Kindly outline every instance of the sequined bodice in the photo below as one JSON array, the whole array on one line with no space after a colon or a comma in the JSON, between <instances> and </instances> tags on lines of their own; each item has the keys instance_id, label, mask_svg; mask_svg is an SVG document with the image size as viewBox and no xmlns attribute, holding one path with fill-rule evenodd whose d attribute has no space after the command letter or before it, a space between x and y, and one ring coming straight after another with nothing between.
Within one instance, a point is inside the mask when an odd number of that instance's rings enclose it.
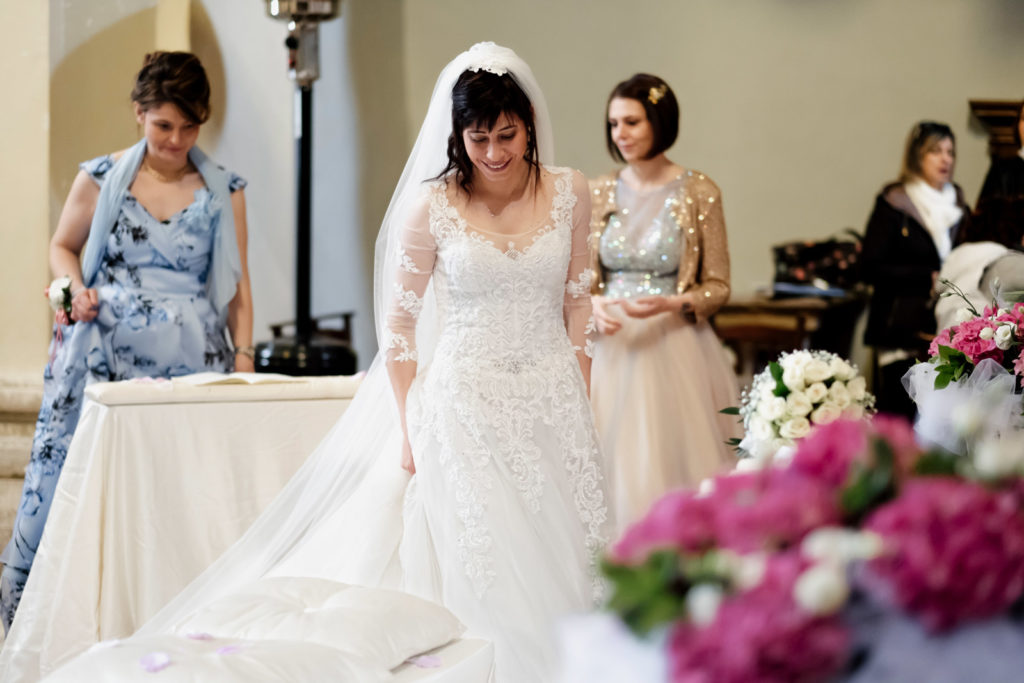
<instances>
[{"instance_id":1,"label":"sequined bodice","mask_svg":"<svg viewBox=\"0 0 1024 683\"><path fill-rule=\"evenodd\" d=\"M605 295L614 298L625 298L656 294L671 294L675 292L678 269L685 241L679 223L674 214L678 211L678 189L682 179L677 179L654 191L643 193L634 191L619 178L616 189L616 205L621 208L610 216L601 237L599 247L600 262L604 273Z\"/></svg>"}]
</instances>

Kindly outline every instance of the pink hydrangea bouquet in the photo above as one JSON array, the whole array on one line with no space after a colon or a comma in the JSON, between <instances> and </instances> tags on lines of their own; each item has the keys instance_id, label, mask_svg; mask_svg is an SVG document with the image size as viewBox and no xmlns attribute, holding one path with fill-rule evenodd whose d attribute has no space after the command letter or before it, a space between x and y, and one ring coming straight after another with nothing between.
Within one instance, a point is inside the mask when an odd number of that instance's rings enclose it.
<instances>
[{"instance_id":1,"label":"pink hydrangea bouquet","mask_svg":"<svg viewBox=\"0 0 1024 683\"><path fill-rule=\"evenodd\" d=\"M931 343L929 350L930 362L935 367L934 388L941 389L971 373L983 360L991 359L1016 376L1018 387L1024 374L1024 354L1021 349L1024 344L1024 303L1014 303L1012 307L1002 308L988 306L980 313L970 305L961 311L960 322L939 332Z\"/></svg>"},{"instance_id":2,"label":"pink hydrangea bouquet","mask_svg":"<svg viewBox=\"0 0 1024 683\"><path fill-rule=\"evenodd\" d=\"M753 462L764 462L781 452L791 455L789 450L817 426L829 424L840 418L857 419L872 415L875 399L866 389L866 382L855 365L835 354L819 350L784 352L753 379L751 386L742 393L740 406L721 411L741 416L745 432L744 438L733 443L741 457L752 458Z\"/></svg>"},{"instance_id":3,"label":"pink hydrangea bouquet","mask_svg":"<svg viewBox=\"0 0 1024 683\"><path fill-rule=\"evenodd\" d=\"M879 415L870 420L833 420L799 441L788 465L714 478L702 493L678 491L667 494L613 546L602 567L612 586L608 607L635 635L660 650L671 683L903 680L929 680L919 672L935 666L936 652L954 652L958 634L996 621L1010 629L1012 638L1024 638L1024 623L1008 614L1024 600L1024 479L1018 473L981 480L970 477L950 453L922 450L907 421ZM924 634L907 640L936 650L917 656L891 634L874 642L875 653L863 645L879 632L881 619L858 620L866 603L879 614L912 623ZM1008 654L978 663L976 645L968 652L973 672L984 666L1004 666ZM872 665L892 654L896 647L897 670L888 662ZM880 669L897 678L878 678Z\"/></svg>"}]
</instances>

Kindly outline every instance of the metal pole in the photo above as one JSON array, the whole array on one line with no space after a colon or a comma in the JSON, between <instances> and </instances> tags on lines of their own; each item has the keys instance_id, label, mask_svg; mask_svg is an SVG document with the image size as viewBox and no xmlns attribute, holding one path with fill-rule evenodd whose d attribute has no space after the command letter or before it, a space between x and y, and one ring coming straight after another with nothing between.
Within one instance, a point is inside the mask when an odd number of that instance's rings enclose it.
<instances>
[{"instance_id":1,"label":"metal pole","mask_svg":"<svg viewBox=\"0 0 1024 683\"><path fill-rule=\"evenodd\" d=\"M298 86L298 113L301 123L297 130L296 151L297 179L297 229L296 252L296 342L301 343L308 343L312 336L311 297L311 185L312 163L312 83Z\"/></svg>"}]
</instances>

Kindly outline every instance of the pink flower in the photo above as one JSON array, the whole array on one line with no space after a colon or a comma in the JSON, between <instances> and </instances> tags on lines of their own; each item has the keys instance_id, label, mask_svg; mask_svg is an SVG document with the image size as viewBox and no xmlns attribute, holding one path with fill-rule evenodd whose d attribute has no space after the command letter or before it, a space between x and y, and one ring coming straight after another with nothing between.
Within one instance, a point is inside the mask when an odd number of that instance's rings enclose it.
<instances>
[{"instance_id":1,"label":"pink flower","mask_svg":"<svg viewBox=\"0 0 1024 683\"><path fill-rule=\"evenodd\" d=\"M866 424L860 420L839 420L819 428L800 442L790 467L795 471L818 480L834 489L838 488L846 482L852 461L865 458L868 444Z\"/></svg>"},{"instance_id":2,"label":"pink flower","mask_svg":"<svg viewBox=\"0 0 1024 683\"><path fill-rule=\"evenodd\" d=\"M916 441L911 424L904 418L885 415L876 415L869 424L859 420L841 420L818 428L800 443L791 465L791 469L819 481L834 490L847 484L854 461L867 461L873 457L869 444L869 438L881 438L893 450L899 475L907 475L922 453Z\"/></svg>"},{"instance_id":3,"label":"pink flower","mask_svg":"<svg viewBox=\"0 0 1024 683\"><path fill-rule=\"evenodd\" d=\"M769 468L761 471L717 477L713 491L707 499L712 511L715 537L718 546L742 552L783 548L799 542L809 531L821 525L837 523L841 515L836 500L831 490L820 481L788 469Z\"/></svg>"},{"instance_id":4,"label":"pink flower","mask_svg":"<svg viewBox=\"0 0 1024 683\"><path fill-rule=\"evenodd\" d=\"M642 561L651 551L664 548L671 548L686 551L700 551L714 544L714 534L712 512L706 498L698 498L692 491L678 490L667 494L656 502L644 518L629 527L622 538L612 549L611 556L614 561L628 564Z\"/></svg>"},{"instance_id":5,"label":"pink flower","mask_svg":"<svg viewBox=\"0 0 1024 683\"><path fill-rule=\"evenodd\" d=\"M725 599L711 624L701 629L687 622L679 622L669 635L668 650L671 680L676 683L787 683L794 681L823 680L836 673L845 661L849 637L837 616L819 617L800 610L792 598L794 582L806 565L796 552L772 557L768 560L765 577L757 588Z\"/></svg>"},{"instance_id":6,"label":"pink flower","mask_svg":"<svg viewBox=\"0 0 1024 683\"><path fill-rule=\"evenodd\" d=\"M992 320L977 318L960 324L949 345L962 352L975 364L979 363L983 358L992 358L998 362L1002 362L1003 352L997 346L994 338L983 339L979 336L982 329L989 328L994 330L997 326Z\"/></svg>"},{"instance_id":7,"label":"pink flower","mask_svg":"<svg viewBox=\"0 0 1024 683\"><path fill-rule=\"evenodd\" d=\"M886 542L887 554L870 562L866 576L868 587L885 601L890 601L919 616L927 627L936 630L946 629L965 619L988 617L1002 612L1024 592L1024 518L1019 509L1020 498L1011 491L991 491L976 483L943 477L910 480L898 498L875 510L864 527L881 535Z\"/></svg>"},{"instance_id":8,"label":"pink flower","mask_svg":"<svg viewBox=\"0 0 1024 683\"><path fill-rule=\"evenodd\" d=\"M939 355L939 345L950 346L957 330L958 325L954 325L939 332L932 340L929 346L928 354L933 357Z\"/></svg>"},{"instance_id":9,"label":"pink flower","mask_svg":"<svg viewBox=\"0 0 1024 683\"><path fill-rule=\"evenodd\" d=\"M1024 352L1023 350L1014 361L1012 366L1013 372L1019 376L1024 376Z\"/></svg>"}]
</instances>

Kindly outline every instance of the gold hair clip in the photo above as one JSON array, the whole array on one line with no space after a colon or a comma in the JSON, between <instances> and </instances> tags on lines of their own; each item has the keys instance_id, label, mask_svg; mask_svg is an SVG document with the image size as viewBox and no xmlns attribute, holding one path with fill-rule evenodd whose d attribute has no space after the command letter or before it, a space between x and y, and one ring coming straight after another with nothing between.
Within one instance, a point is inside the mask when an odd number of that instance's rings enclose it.
<instances>
[{"instance_id":1,"label":"gold hair clip","mask_svg":"<svg viewBox=\"0 0 1024 683\"><path fill-rule=\"evenodd\" d=\"M648 94L648 99L651 103L656 105L665 95L667 91L667 85L664 84L657 87L650 87Z\"/></svg>"}]
</instances>

